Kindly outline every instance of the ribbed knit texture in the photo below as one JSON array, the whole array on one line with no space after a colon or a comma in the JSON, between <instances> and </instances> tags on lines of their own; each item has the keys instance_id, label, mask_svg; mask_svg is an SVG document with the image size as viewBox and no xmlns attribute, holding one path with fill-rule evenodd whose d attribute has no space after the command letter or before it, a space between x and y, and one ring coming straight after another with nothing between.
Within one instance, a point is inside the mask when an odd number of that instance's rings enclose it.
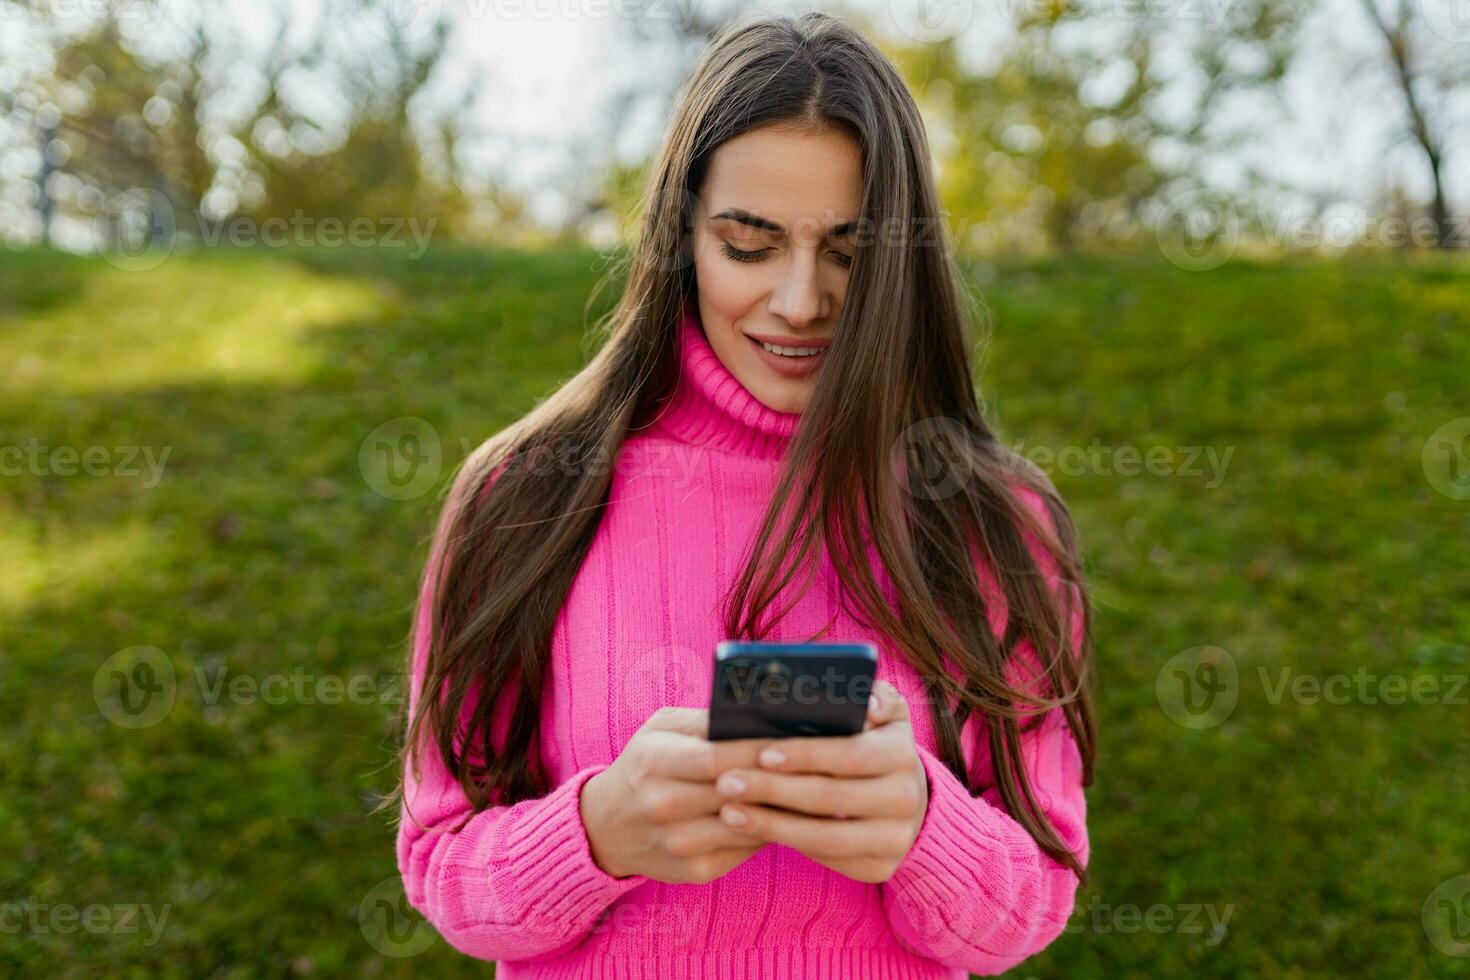
<instances>
[{"instance_id":1,"label":"ribbed knit texture","mask_svg":"<svg viewBox=\"0 0 1470 980\"><path fill-rule=\"evenodd\" d=\"M556 788L545 797L476 813L436 758L426 759L420 780L409 773L396 851L408 899L456 949L498 963L499 978L521 978L954 978L1005 971L1058 937L1073 907L1076 880L1006 813L994 788L975 798L939 758L920 678L890 643L853 619L825 555L812 584L777 628L774 640L804 640L832 620L824 641L872 641L881 652L877 676L894 684L909 703L916 746L929 781L929 806L916 842L888 882L872 884L847 879L784 845L769 844L723 877L705 884L668 884L638 875L614 879L593 861L578 805L582 784L612 763L635 731L662 705L709 706L720 600L741 570L799 416L764 407L725 367L709 345L692 306L686 305L678 327L680 372L676 389L653 423L630 435L614 470L608 508L553 631L549 678L542 699L540 757ZM1079 751L1057 710L1023 741L1031 785L1064 840L1086 862L1088 847ZM962 733L968 765L984 786L991 782L988 755L973 716ZM1006 612L988 569L980 569L990 591L991 628L1003 636ZM427 644L421 613L410 704L417 702ZM1058 571L1035 538L1027 537L1054 591ZM1050 525L1039 498L1028 491L1022 497Z\"/></svg>"}]
</instances>

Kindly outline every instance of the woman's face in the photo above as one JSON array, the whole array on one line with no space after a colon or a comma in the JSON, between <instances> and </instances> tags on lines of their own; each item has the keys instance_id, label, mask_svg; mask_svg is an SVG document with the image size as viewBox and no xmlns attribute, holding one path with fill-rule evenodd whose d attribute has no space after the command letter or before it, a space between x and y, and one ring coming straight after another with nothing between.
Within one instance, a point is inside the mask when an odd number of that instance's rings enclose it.
<instances>
[{"instance_id":1,"label":"woman's face","mask_svg":"<svg viewBox=\"0 0 1470 980\"><path fill-rule=\"evenodd\" d=\"M730 373L763 404L780 412L799 413L805 409L842 308L856 239L861 202L861 149L851 137L837 131L810 133L774 123L742 134L717 147L694 205L693 247L700 318L711 346Z\"/></svg>"}]
</instances>

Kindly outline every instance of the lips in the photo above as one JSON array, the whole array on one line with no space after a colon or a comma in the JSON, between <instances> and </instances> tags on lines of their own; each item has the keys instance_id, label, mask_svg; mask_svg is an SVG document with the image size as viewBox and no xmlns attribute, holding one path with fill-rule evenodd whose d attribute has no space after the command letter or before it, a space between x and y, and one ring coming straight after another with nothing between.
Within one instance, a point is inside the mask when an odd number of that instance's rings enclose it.
<instances>
[{"instance_id":1,"label":"lips","mask_svg":"<svg viewBox=\"0 0 1470 980\"><path fill-rule=\"evenodd\" d=\"M791 340L781 344L781 338L766 338L755 335L746 335L753 349L764 364L774 372L785 377L794 378L806 377L816 371L825 360L828 342L815 340ZM778 346L787 348L816 349L818 353L795 355L788 355L770 351L761 343L763 339Z\"/></svg>"},{"instance_id":2,"label":"lips","mask_svg":"<svg viewBox=\"0 0 1470 980\"><path fill-rule=\"evenodd\" d=\"M811 348L826 348L830 343L830 338L795 338L773 335L753 334L746 334L746 336L756 341L782 347L806 349Z\"/></svg>"}]
</instances>

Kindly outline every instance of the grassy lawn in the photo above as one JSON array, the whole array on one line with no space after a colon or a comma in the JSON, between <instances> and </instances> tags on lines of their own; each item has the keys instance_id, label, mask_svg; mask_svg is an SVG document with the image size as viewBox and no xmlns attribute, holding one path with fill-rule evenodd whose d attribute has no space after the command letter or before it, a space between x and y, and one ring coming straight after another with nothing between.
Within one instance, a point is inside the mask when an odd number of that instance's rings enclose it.
<instances>
[{"instance_id":1,"label":"grassy lawn","mask_svg":"<svg viewBox=\"0 0 1470 980\"><path fill-rule=\"evenodd\" d=\"M23 450L25 462L0 477L0 774L0 898L22 930L0 941L0 974L64 976L484 976L487 971L426 931L384 932L378 899L398 896L390 826L370 811L393 781L387 750L401 649L437 489L466 450L526 410L583 362L583 305L602 267L590 250L538 255L437 248L416 263L387 251L179 254L150 272L42 252L0 253L0 446ZM1470 266L1426 259L1230 265L1202 274L1139 258L974 264L968 269L995 322L982 384L1002 436L1051 469L1080 526L1097 605L1102 755L1089 802L1095 879L1068 933L1015 976L1468 976L1470 961L1436 947L1438 898L1470 903L1451 879L1470 872L1470 691L1453 680L1470 672L1470 504L1435 490L1421 457L1431 433L1470 412ZM396 493L359 454L375 427L407 415L440 442L438 477L424 493ZM174 671L172 708L140 728L115 724L114 675L161 685L158 656ZM1184 675L1227 691L1200 723L1169 699L1180 656ZM1393 677L1422 694L1391 705Z\"/></svg>"}]
</instances>

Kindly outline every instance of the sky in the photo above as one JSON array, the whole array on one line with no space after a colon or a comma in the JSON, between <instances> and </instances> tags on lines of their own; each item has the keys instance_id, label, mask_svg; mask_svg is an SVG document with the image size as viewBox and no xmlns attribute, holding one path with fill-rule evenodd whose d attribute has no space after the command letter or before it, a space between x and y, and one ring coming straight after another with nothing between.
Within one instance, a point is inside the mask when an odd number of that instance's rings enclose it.
<instances>
[{"instance_id":1,"label":"sky","mask_svg":"<svg viewBox=\"0 0 1470 980\"><path fill-rule=\"evenodd\" d=\"M1228 191L1239 186L1248 167L1317 197L1366 204L1390 175L1425 200L1430 190L1427 167L1414 147L1386 151L1400 122L1399 94L1375 71L1382 41L1373 33L1358 0L1325 0L1303 29L1303 55L1282 89L1281 100L1249 98L1226 102L1214 125L1249 134L1248 144L1210 160L1205 180ZM597 134L611 82L637 71L675 88L684 65L668 53L629 50L615 12L627 9L635 0L396 0L408 24L442 11L457 24L456 58L486 66L492 96L486 102L486 128L514 137L515 157L495 163L507 168L516 186L532 191L568 174L559 150L574 133ZM957 33L977 67L992 61L1009 6L1031 0L890 0L855 0L898 36L925 39ZM1178 17L1204 30L1217 23L1228 0L1149 0L1154 9L1167 2ZM1102 30L1122 28L1143 0L1083 0L1105 14ZM621 135L625 151L650 147L659 138L662 120L651 119ZM1470 201L1470 147L1461 141L1460 165L1451 176L1452 201ZM1422 5L1458 4L1466 28L1455 47L1470 65L1470 0L1405 0ZM658 14L676 15L678 0L640 0ZM770 2L757 5L760 10L793 14L809 6Z\"/></svg>"},{"instance_id":2,"label":"sky","mask_svg":"<svg viewBox=\"0 0 1470 980\"><path fill-rule=\"evenodd\" d=\"M631 81L672 92L687 67L689 55L649 46L631 48L622 16L637 3L656 16L677 16L683 0L386 0L386 12L411 39L424 35L439 15L452 21L451 49L442 83L447 92L475 81L477 127L490 137L464 149L471 166L532 197L534 213L550 222L560 217L568 187L595 174L584 161L605 158L611 143L629 160L656 144L665 120L644 114L618 132L608 132L609 98ZM1245 146L1208 159L1202 179L1229 192L1250 168L1321 198L1366 204L1390 174L1423 199L1429 192L1427 168L1412 148L1386 151L1402 111L1395 92L1369 70L1381 43L1373 34L1357 0L1323 0L1303 32L1303 53L1277 100L1253 98L1227 102L1212 125L1249 135ZM1022 0L853 0L898 36L925 40L957 33L975 66L992 59L1009 9ZM1470 0L1404 0L1441 11L1429 18L1470 65ZM1229 0L1148 0L1154 10L1167 3L1181 29L1175 37L1216 24ZM0 0L0 66L22 66L35 50L14 14L6 15ZM225 0L245 46L269 46L270 36L253 0ZM1103 16L1088 30L1105 33L1125 29L1142 0L1078 0ZM1161 64L1180 82L1159 92L1165 104L1184 96L1189 75L1188 52L1182 46L1162 53ZM1462 142L1450 186L1452 203L1470 201L1470 148ZM51 0L56 9L82 14L104 0ZM320 0L299 0L291 6L304 25L322 9ZM743 8L795 14L808 6L768 2ZM121 0L123 13L156 18L140 0ZM166 16L193 11L192 0L164 0ZM354 29L381 30L367 17ZM1100 36L1078 38L1079 43L1099 43Z\"/></svg>"}]
</instances>

